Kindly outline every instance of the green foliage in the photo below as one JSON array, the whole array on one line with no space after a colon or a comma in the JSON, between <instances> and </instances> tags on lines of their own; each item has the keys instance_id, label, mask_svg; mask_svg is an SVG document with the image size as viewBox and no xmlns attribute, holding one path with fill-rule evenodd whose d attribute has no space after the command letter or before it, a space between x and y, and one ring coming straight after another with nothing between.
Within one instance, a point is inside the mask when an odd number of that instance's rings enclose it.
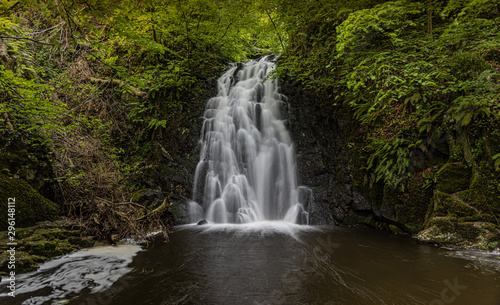
<instances>
[{"instance_id":1,"label":"green foliage","mask_svg":"<svg viewBox=\"0 0 500 305\"><path fill-rule=\"evenodd\" d=\"M495 170L497 171L500 170L500 153L497 154L492 157L492 158L494 161Z\"/></svg>"},{"instance_id":2,"label":"green foliage","mask_svg":"<svg viewBox=\"0 0 500 305\"><path fill-rule=\"evenodd\" d=\"M366 49L380 45L388 44L394 47L399 47L404 46L406 41L401 37L412 29L418 27L418 21L411 17L421 14L424 10L424 4L419 2L411 3L404 1L397 1L393 2L387 2L370 9L358 10L348 15L350 16L336 28L337 34L337 40L336 49L338 58L352 52L359 52Z\"/></svg>"},{"instance_id":3,"label":"green foliage","mask_svg":"<svg viewBox=\"0 0 500 305\"><path fill-rule=\"evenodd\" d=\"M303 11L307 8L312 13L305 15L289 9L286 21L297 18L290 33L290 44L281 58L285 72L302 81L305 86L331 102L332 111L343 105L350 107L364 132L364 150L368 153L366 171L373 181L381 181L393 187L401 187L403 182L414 169L406 165L415 162L411 153L417 143L426 150L431 135L437 130L443 130L447 138L454 140L449 143L450 158L458 157L457 161L470 156L479 160L495 154L490 152L491 146L486 138L489 123L499 119L499 93L500 49L498 27L500 19L498 0L407 1L403 0L380 3L368 3L361 1L334 4L328 0L323 6L316 3L298 4L294 7ZM478 139L469 139L474 134Z\"/></svg>"},{"instance_id":4,"label":"green foliage","mask_svg":"<svg viewBox=\"0 0 500 305\"><path fill-rule=\"evenodd\" d=\"M402 137L395 137L390 141L382 141L375 138L369 139L368 148L373 148L374 151L368 159L366 170L371 171L371 183L381 181L393 188L397 188L404 189L402 182L412 174L409 171L412 150L414 149L415 145Z\"/></svg>"}]
</instances>

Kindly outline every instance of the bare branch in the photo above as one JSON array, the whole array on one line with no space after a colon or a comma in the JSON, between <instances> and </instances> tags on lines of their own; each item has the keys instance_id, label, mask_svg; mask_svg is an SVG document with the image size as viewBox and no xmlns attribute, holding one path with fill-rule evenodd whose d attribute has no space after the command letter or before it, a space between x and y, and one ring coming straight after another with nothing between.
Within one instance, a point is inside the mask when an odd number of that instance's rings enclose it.
<instances>
[{"instance_id":1,"label":"bare branch","mask_svg":"<svg viewBox=\"0 0 500 305\"><path fill-rule=\"evenodd\" d=\"M6 36L5 36L0 36L1 39L8 39L23 40L27 40L40 44L53 46L53 44L49 43L42 42L31 38L25 37Z\"/></svg>"}]
</instances>

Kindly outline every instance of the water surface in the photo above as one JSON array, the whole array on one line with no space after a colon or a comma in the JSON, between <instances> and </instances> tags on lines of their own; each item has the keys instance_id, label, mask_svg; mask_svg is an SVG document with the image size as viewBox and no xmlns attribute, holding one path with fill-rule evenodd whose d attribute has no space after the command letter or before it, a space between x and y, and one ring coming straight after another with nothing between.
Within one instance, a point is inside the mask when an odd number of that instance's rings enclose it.
<instances>
[{"instance_id":1,"label":"water surface","mask_svg":"<svg viewBox=\"0 0 500 305\"><path fill-rule=\"evenodd\" d=\"M416 243L410 238L364 228L351 228L300 226L282 222L265 222L242 225L221 224L201 226L189 225L177 227L167 243L158 243L146 251L139 252L128 267L127 273L105 289L92 290L92 282L85 288L73 286L75 293L63 297L65 304L294 304L463 304L500 305L500 254L463 251L450 251ZM16 302L2 297L2 304L20 304L31 296L51 293L48 288L19 295ZM108 264L104 259L103 267Z\"/></svg>"}]
</instances>

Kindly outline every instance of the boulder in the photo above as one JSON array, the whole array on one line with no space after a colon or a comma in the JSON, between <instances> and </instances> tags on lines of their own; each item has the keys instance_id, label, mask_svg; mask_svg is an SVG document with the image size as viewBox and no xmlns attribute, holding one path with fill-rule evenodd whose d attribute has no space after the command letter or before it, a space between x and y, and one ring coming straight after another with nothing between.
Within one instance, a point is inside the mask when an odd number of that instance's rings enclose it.
<instances>
[{"instance_id":1,"label":"boulder","mask_svg":"<svg viewBox=\"0 0 500 305\"><path fill-rule=\"evenodd\" d=\"M442 192L450 194L465 190L469 188L471 177L471 173L470 169L463 165L459 163L447 163L439 169L435 175L436 189Z\"/></svg>"},{"instance_id":2,"label":"boulder","mask_svg":"<svg viewBox=\"0 0 500 305\"><path fill-rule=\"evenodd\" d=\"M205 219L200 220L197 224L198 225L204 225L208 224L208 221Z\"/></svg>"},{"instance_id":3,"label":"boulder","mask_svg":"<svg viewBox=\"0 0 500 305\"><path fill-rule=\"evenodd\" d=\"M0 174L0 212L4 215L8 215L8 202L9 198L15 198L15 213L14 215L16 228L26 227L34 225L39 221L55 220L58 215L58 206L53 202L39 194L35 189L22 179L11 178L4 175ZM0 230L6 230L8 226L6 221L0 223Z\"/></svg>"}]
</instances>

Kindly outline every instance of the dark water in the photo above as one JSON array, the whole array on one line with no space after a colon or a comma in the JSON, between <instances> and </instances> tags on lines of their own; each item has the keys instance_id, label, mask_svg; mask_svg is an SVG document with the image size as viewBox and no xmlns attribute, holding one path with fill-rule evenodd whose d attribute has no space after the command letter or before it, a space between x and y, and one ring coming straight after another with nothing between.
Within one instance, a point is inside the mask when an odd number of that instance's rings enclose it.
<instances>
[{"instance_id":1,"label":"dark water","mask_svg":"<svg viewBox=\"0 0 500 305\"><path fill-rule=\"evenodd\" d=\"M171 235L169 243L160 243L149 249L138 253L129 266L130 271L109 285L99 286L91 280L84 281L82 285L89 287L76 289L76 284L72 286L78 293L66 294L59 303L55 299L45 302L29 302L29 296L48 295L50 290L65 289L55 286L18 295L15 301L10 298L0 298L2 304L147 304L433 304L463 304L500 305L500 254L449 251L415 243L409 238L363 228L309 227L278 223L242 225L181 226ZM106 272L124 270L122 265ZM87 270L87 278L92 278L92 271ZM83 273L75 267L74 274Z\"/></svg>"}]
</instances>

